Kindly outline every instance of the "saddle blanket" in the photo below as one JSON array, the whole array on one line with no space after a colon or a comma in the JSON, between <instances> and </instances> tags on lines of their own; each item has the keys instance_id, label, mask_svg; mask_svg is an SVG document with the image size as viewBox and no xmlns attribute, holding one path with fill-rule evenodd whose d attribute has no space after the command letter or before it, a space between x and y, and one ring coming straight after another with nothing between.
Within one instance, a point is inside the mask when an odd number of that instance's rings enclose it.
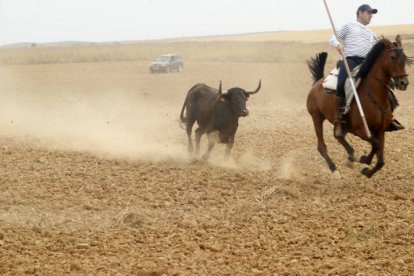
<instances>
[{"instance_id":1,"label":"saddle blanket","mask_svg":"<svg viewBox=\"0 0 414 276\"><path fill-rule=\"evenodd\" d=\"M322 85L325 89L326 92L331 93L337 89L337 86L339 70L338 68L335 68L330 71L329 75L325 78ZM345 84L345 88L346 104L344 114L348 113L350 109L351 104L354 97L354 95L351 83L349 78L347 78ZM352 72L353 79L354 85L355 83L355 76L359 70L360 66L357 66Z\"/></svg>"}]
</instances>

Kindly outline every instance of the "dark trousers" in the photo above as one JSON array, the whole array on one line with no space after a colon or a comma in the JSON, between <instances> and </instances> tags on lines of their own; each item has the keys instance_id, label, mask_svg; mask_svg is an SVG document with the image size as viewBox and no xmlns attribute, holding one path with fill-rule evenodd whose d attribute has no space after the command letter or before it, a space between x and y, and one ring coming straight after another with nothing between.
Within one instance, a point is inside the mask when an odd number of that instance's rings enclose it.
<instances>
[{"instance_id":1,"label":"dark trousers","mask_svg":"<svg viewBox=\"0 0 414 276\"><path fill-rule=\"evenodd\" d=\"M345 66L344 62L342 62L339 69L338 80L337 86L336 95L337 96L344 98L345 96L345 82L348 77ZM356 56L352 56L350 57L346 57L346 59L348 63L350 71L354 70L353 69L364 61L364 58Z\"/></svg>"}]
</instances>

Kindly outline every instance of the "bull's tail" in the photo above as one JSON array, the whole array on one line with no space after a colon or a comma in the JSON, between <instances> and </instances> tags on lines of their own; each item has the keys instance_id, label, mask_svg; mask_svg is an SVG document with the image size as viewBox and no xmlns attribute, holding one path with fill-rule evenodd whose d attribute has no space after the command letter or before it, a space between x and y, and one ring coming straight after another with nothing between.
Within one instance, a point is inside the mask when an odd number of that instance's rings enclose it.
<instances>
[{"instance_id":1,"label":"bull's tail","mask_svg":"<svg viewBox=\"0 0 414 276\"><path fill-rule=\"evenodd\" d=\"M187 98L186 98L182 107L180 115L180 120L179 124L182 129L186 129L184 125L187 121L187 119L184 115L184 111L186 107Z\"/></svg>"},{"instance_id":2,"label":"bull's tail","mask_svg":"<svg viewBox=\"0 0 414 276\"><path fill-rule=\"evenodd\" d=\"M187 119L184 115L184 111L186 108L186 106L188 99L190 91L192 90L200 84L197 84L192 87L191 87L187 93L187 95L183 104L183 106L181 110L180 117L180 122L179 124L182 129L186 129L187 128L183 125L187 123Z\"/></svg>"},{"instance_id":3,"label":"bull's tail","mask_svg":"<svg viewBox=\"0 0 414 276\"><path fill-rule=\"evenodd\" d=\"M309 61L307 63L312 75L312 78L314 82L315 83L324 76L324 69L327 58L327 54L326 52L322 52L318 54Z\"/></svg>"}]
</instances>

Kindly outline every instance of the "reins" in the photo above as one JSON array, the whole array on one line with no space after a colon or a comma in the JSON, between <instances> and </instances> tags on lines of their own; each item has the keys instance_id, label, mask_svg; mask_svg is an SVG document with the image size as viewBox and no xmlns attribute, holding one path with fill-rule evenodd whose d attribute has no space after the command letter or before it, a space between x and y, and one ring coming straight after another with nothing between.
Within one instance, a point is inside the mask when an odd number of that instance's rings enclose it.
<instances>
[{"instance_id":1,"label":"reins","mask_svg":"<svg viewBox=\"0 0 414 276\"><path fill-rule=\"evenodd\" d=\"M389 108L384 108L378 101L376 97L372 91L368 89L366 89L368 97L372 102L378 109L380 112L381 113L382 121L384 120L384 117L387 113L387 109ZM386 88L390 90L392 90L391 87L388 86L388 84L383 83L383 81L376 76L372 76L372 78L380 83Z\"/></svg>"},{"instance_id":2,"label":"reins","mask_svg":"<svg viewBox=\"0 0 414 276\"><path fill-rule=\"evenodd\" d=\"M378 102L376 97L375 96L371 91L367 89L367 94L368 96L374 104L380 111L382 116L382 120L384 120L385 113L386 115L387 113L387 108L385 108L378 103L380 102Z\"/></svg>"}]
</instances>

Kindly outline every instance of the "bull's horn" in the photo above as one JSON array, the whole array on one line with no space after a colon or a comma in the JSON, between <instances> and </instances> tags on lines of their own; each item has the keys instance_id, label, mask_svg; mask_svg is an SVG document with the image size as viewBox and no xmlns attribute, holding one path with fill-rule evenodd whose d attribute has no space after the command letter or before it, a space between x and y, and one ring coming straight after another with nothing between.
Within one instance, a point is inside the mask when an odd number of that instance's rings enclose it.
<instances>
[{"instance_id":1,"label":"bull's horn","mask_svg":"<svg viewBox=\"0 0 414 276\"><path fill-rule=\"evenodd\" d=\"M219 90L219 95L223 94L222 93L222 82L220 79Z\"/></svg>"},{"instance_id":2,"label":"bull's horn","mask_svg":"<svg viewBox=\"0 0 414 276\"><path fill-rule=\"evenodd\" d=\"M258 92L260 90L261 86L261 78L259 81L258 87L255 89L257 90L245 92L248 94L254 94Z\"/></svg>"}]
</instances>

